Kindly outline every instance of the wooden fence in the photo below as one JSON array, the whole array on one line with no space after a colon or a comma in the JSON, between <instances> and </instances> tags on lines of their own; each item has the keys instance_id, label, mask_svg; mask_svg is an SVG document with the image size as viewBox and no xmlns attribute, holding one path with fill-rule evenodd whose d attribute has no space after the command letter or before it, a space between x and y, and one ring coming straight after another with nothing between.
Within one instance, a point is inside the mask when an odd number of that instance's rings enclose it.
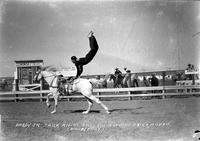
<instances>
[{"instance_id":1,"label":"wooden fence","mask_svg":"<svg viewBox=\"0 0 200 141\"><path fill-rule=\"evenodd\" d=\"M183 95L199 95L200 93L200 85L193 85L191 86L168 86L148 87L143 87L123 88L114 88L98 89L94 89L93 91L95 96L99 98L122 98L126 97L130 100L132 100L133 97L143 97L156 96L160 96L163 98L165 98L167 96L171 96L178 95L176 96ZM32 99L38 99L42 102L45 98L46 100L46 94L47 94L51 91L47 90L39 90L37 91L24 91L4 92L0 92L0 101L5 101L12 100L16 101L21 100ZM61 100L63 98L71 99L72 98L84 98L84 96L80 94L78 95L76 95L70 94L70 96L64 95L65 96L60 96Z\"/></svg>"}]
</instances>

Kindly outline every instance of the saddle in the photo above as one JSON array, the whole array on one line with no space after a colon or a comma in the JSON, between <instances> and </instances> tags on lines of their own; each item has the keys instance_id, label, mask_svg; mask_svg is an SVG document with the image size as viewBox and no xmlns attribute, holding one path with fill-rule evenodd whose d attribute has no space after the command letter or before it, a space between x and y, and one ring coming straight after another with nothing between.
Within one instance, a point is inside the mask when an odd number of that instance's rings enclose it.
<instances>
[{"instance_id":1,"label":"saddle","mask_svg":"<svg viewBox=\"0 0 200 141\"><path fill-rule=\"evenodd\" d=\"M73 88L72 87L74 82L73 77L68 77L66 78L62 76L59 76L58 79L58 90L61 95L70 95L70 94L73 90Z\"/></svg>"}]
</instances>

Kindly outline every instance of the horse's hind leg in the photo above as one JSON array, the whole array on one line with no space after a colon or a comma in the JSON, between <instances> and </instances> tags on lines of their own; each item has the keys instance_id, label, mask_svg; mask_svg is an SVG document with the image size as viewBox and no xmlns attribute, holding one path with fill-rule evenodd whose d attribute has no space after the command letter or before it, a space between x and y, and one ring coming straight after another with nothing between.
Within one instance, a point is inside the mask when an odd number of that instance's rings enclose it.
<instances>
[{"instance_id":1,"label":"horse's hind leg","mask_svg":"<svg viewBox=\"0 0 200 141\"><path fill-rule=\"evenodd\" d=\"M106 105L102 103L99 99L92 95L88 97L90 99L94 101L98 104L100 105L105 109L106 113L110 114L110 113Z\"/></svg>"},{"instance_id":2,"label":"horse's hind leg","mask_svg":"<svg viewBox=\"0 0 200 141\"><path fill-rule=\"evenodd\" d=\"M46 103L47 107L50 107L51 106L49 102L49 97L52 96L52 93L49 93L47 96Z\"/></svg>"},{"instance_id":3,"label":"horse's hind leg","mask_svg":"<svg viewBox=\"0 0 200 141\"><path fill-rule=\"evenodd\" d=\"M56 113L58 102L58 95L57 93L54 97L55 104L54 105L54 110L50 113L52 114Z\"/></svg>"},{"instance_id":4,"label":"horse's hind leg","mask_svg":"<svg viewBox=\"0 0 200 141\"><path fill-rule=\"evenodd\" d=\"M91 109L92 105L93 105L93 101L90 99L86 97L89 105L88 104L88 109L87 110L82 113L84 114L88 114Z\"/></svg>"}]
</instances>

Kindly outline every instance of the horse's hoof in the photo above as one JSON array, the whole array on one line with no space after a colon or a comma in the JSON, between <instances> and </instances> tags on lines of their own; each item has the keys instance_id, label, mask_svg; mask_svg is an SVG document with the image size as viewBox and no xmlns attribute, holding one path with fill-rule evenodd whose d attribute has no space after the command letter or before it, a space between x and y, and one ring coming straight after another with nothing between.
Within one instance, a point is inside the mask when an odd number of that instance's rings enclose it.
<instances>
[{"instance_id":1,"label":"horse's hoof","mask_svg":"<svg viewBox=\"0 0 200 141\"><path fill-rule=\"evenodd\" d=\"M83 114L88 114L89 112L88 111L84 111L84 112L81 113Z\"/></svg>"},{"instance_id":2,"label":"horse's hoof","mask_svg":"<svg viewBox=\"0 0 200 141\"><path fill-rule=\"evenodd\" d=\"M51 114L55 114L56 112L57 111L52 111Z\"/></svg>"}]
</instances>

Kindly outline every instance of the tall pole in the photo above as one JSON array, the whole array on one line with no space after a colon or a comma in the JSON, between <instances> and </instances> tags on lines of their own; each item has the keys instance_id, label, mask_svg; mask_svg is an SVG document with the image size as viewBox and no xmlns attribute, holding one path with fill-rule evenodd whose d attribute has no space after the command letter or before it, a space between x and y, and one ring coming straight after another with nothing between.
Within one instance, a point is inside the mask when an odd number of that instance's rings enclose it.
<instances>
[{"instance_id":1,"label":"tall pole","mask_svg":"<svg viewBox=\"0 0 200 141\"><path fill-rule=\"evenodd\" d=\"M176 3L176 16L177 22L176 20L177 24L176 22L177 26L176 25L177 29L177 61L178 65L177 63L178 67L178 70L180 70L180 62L181 58L180 53L180 43L179 38L180 40L179 36L181 35L179 35L181 32L181 25L177 25L181 22L178 21L180 21L179 17L180 18L178 13L179 11L178 12L177 1Z\"/></svg>"},{"instance_id":2,"label":"tall pole","mask_svg":"<svg viewBox=\"0 0 200 141\"><path fill-rule=\"evenodd\" d=\"M177 42L177 48L178 62L178 70L180 70L180 58L181 60L180 55L180 46L179 39L179 35L178 35ZM180 33L176 33L178 34L179 34Z\"/></svg>"}]
</instances>

